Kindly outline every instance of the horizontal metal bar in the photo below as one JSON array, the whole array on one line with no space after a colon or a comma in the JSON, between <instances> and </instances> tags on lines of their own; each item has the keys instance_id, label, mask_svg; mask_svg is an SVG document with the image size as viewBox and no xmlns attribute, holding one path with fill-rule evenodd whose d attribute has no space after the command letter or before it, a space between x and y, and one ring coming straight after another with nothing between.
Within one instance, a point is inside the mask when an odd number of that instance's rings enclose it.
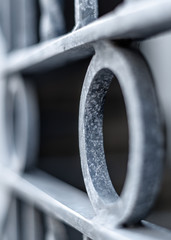
<instances>
[{"instance_id":1,"label":"horizontal metal bar","mask_svg":"<svg viewBox=\"0 0 171 240\"><path fill-rule=\"evenodd\" d=\"M145 240L152 240L156 239L171 240L171 232L169 231L146 222L142 222L142 226L134 228L118 228L110 229L106 226L101 224L98 218L96 217L89 200L86 194L76 189L71 186L56 179L50 176L45 173L36 170L28 174L19 175L8 169L0 165L0 183L4 185L8 189L16 193L27 202L31 203L35 205L46 213L65 222L92 239L124 240L130 240L134 239Z\"/></svg>"},{"instance_id":2,"label":"horizontal metal bar","mask_svg":"<svg viewBox=\"0 0 171 240\"><path fill-rule=\"evenodd\" d=\"M115 40L120 39L136 39L145 38L162 32L171 29L171 0L140 0L138 1L132 1L122 4L112 12L100 18L87 26L72 32L62 37L39 44L23 50L14 52L8 55L5 62L3 71L9 73L26 70L31 71L35 70L38 71L60 65L68 61L82 58L93 53L92 42L102 39L111 39Z\"/></svg>"}]
</instances>

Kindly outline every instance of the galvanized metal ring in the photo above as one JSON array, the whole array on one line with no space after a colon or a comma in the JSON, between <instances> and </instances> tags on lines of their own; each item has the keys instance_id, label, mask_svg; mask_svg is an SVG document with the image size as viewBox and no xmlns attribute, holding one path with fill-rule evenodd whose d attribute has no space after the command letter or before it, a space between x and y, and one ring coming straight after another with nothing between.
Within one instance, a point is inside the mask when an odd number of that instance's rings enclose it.
<instances>
[{"instance_id":1,"label":"galvanized metal ring","mask_svg":"<svg viewBox=\"0 0 171 240\"><path fill-rule=\"evenodd\" d=\"M36 101L34 91L30 83L24 82L20 75L13 75L4 81L4 97L3 104L4 102L3 113L4 118L2 123L4 131L3 135L4 141L5 164L10 168L18 172L22 172L27 168L32 166L35 159L37 149L38 137L38 117Z\"/></svg>"},{"instance_id":2,"label":"galvanized metal ring","mask_svg":"<svg viewBox=\"0 0 171 240\"><path fill-rule=\"evenodd\" d=\"M102 41L95 44L95 55L91 62L86 75L82 90L80 105L79 122L79 138L81 161L83 174L86 187L90 200L100 219L101 214L105 224L113 225L124 224L133 224L145 217L152 205L157 195L160 183L161 177L163 153L163 135L158 106L150 72L142 56L133 50L116 46L106 41ZM120 197L116 192L110 179L106 164L103 142L103 113L104 99L113 78L118 80L122 91L126 107L129 132L129 151L127 172L124 186Z\"/></svg>"}]
</instances>

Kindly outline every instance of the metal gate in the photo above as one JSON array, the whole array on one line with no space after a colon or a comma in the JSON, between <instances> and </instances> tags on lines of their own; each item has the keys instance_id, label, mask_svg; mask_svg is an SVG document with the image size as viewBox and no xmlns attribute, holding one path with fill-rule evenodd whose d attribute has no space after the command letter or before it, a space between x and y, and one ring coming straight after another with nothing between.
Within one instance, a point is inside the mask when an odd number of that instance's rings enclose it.
<instances>
[{"instance_id":1,"label":"metal gate","mask_svg":"<svg viewBox=\"0 0 171 240\"><path fill-rule=\"evenodd\" d=\"M171 0L162 0L116 1L114 10L98 18L101 1L91 0L77 0L73 3L75 14L75 27L67 34L66 18L71 10L71 1L49 0L0 0L1 31L0 38L0 179L1 186L0 234L2 240L20 239L43 240L68 239L65 223L80 232L84 239L171 239L170 231L144 220L151 209L158 194L162 179L163 166L166 156L166 144L164 130L164 120L156 87L150 69L139 48L142 40L171 29ZM80 77L80 82L82 86L78 115L79 148L82 173L86 189L86 193L62 181L39 169L37 161L40 149L43 124L41 121L40 100L35 86L39 86L39 95L46 94L52 95L56 85L40 89L46 79L49 83L51 77L62 84L67 91L66 95L61 93L59 87L57 95L67 97L69 93L73 91L74 77L70 77L71 71L78 74L82 71L82 75L86 72L84 80ZM129 134L127 171L122 191L119 195L113 185L106 162L106 153L104 149L104 109L106 96L113 81L118 81L125 105ZM64 123L69 115L64 115L62 128L57 122L55 126L46 125L54 131L65 132L72 130L72 122L69 127ZM64 170L64 175L76 173L75 165L67 161ZM78 63L87 59L83 68L87 70L83 72ZM58 150L62 147L59 133L58 144ZM61 79L61 72L71 80ZM50 166L53 172L53 166L46 161L46 166ZM113 171L116 176L120 175L115 168ZM73 138L73 146L78 145ZM170 139L168 130L167 143ZM59 163L58 172L62 171ZM44 131L44 139L48 135ZM64 143L69 140L65 136ZM56 120L62 110L59 110ZM42 151L46 151L43 144ZM76 239L73 234L71 239ZM71 66L70 70L65 66ZM46 100L42 104L47 105ZM67 106L62 105L63 110ZM44 121L48 121L47 115ZM53 143L49 142L50 148Z\"/></svg>"}]
</instances>

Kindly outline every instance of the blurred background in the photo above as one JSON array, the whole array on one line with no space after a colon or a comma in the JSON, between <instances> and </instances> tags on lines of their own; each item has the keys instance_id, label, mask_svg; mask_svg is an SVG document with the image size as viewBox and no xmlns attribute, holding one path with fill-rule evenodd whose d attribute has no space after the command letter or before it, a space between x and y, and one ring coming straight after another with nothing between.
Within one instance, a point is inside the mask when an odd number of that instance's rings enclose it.
<instances>
[{"instance_id":1,"label":"blurred background","mask_svg":"<svg viewBox=\"0 0 171 240\"><path fill-rule=\"evenodd\" d=\"M91 57L86 59L73 62L59 68L54 68L48 71L31 74L22 74L24 81L31 82L35 90L38 107L39 117L39 145L38 149L36 167L84 191L85 188L81 171L78 141L78 121L79 101L83 82ZM171 60L171 33L168 32L147 40L140 41L136 44L149 64L152 72L159 101L160 109L163 120L163 131L165 132L166 144L166 153L164 161L164 166L163 179L160 192L156 203L147 220L165 227L171 229L171 193L170 189L171 179L171 92ZM125 105L120 87L117 81L114 79L107 94L104 112L104 144L107 164L110 176L115 187L118 193L120 193L125 179L127 166L129 137L127 119ZM36 0L0 0L0 25L5 41L5 48L6 54L44 41L39 27L41 23L43 12L40 1ZM67 0L59 3L63 16L62 22L63 26L60 30L58 36L65 33L72 31L74 27L74 0ZM113 10L121 1L106 0L105 1L99 0L99 16L103 16L106 13ZM70 239L81 239L81 234L67 225L66 228ZM19 205L25 204L18 198Z\"/></svg>"}]
</instances>

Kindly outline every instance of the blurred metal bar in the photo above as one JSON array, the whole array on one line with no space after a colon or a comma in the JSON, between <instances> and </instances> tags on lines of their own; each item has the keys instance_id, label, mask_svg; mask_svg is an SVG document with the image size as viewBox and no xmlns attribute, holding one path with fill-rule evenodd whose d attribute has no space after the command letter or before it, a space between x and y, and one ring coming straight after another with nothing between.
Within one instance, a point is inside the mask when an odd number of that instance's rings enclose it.
<instances>
[{"instance_id":1,"label":"blurred metal bar","mask_svg":"<svg viewBox=\"0 0 171 240\"><path fill-rule=\"evenodd\" d=\"M20 228L21 234L20 239L23 240L42 240L44 236L44 231L42 221L43 223L43 214L38 211L34 206L30 205L27 203L20 202Z\"/></svg>"},{"instance_id":2,"label":"blurred metal bar","mask_svg":"<svg viewBox=\"0 0 171 240\"><path fill-rule=\"evenodd\" d=\"M45 240L66 240L68 239L67 236L64 225L57 220L51 217L46 216L45 219L46 217L46 227Z\"/></svg>"},{"instance_id":3,"label":"blurred metal bar","mask_svg":"<svg viewBox=\"0 0 171 240\"><path fill-rule=\"evenodd\" d=\"M37 8L36 1L34 0L1 0L0 3L0 25L1 25L5 40L6 40L6 45L7 51L11 51L17 49L23 48L34 44L38 42L38 38L37 29L38 25L37 14Z\"/></svg>"},{"instance_id":4,"label":"blurred metal bar","mask_svg":"<svg viewBox=\"0 0 171 240\"><path fill-rule=\"evenodd\" d=\"M23 48L37 43L38 41L38 36L37 25L38 27L37 20L38 22L37 15L36 0L11 0L11 30L12 46L12 50Z\"/></svg>"},{"instance_id":5,"label":"blurred metal bar","mask_svg":"<svg viewBox=\"0 0 171 240\"><path fill-rule=\"evenodd\" d=\"M0 169L0 182L10 189L11 191L15 191L20 197L38 207L38 208L43 210L43 212L48 214L67 223L87 236L92 239L125 240L130 240L134 239L145 240L157 240L161 239L166 240L171 240L171 233L166 230L148 223L144 223L140 226L135 228L126 229L118 228L111 229L104 225L105 224L101 225L93 210L86 194L70 186L39 171L35 171L29 174L26 174L21 176L8 169L1 166Z\"/></svg>"},{"instance_id":6,"label":"blurred metal bar","mask_svg":"<svg viewBox=\"0 0 171 240\"><path fill-rule=\"evenodd\" d=\"M171 109L171 94L170 96L171 83L170 79L171 73L171 61L170 63L171 55L170 43L171 41L171 33L170 31L165 34L163 34L141 42L141 49L143 53L146 58L155 79L155 83L159 98L159 102L161 106L162 112L163 121L165 122L167 128L167 132L166 137L167 138L166 145L166 151L167 160L170 167L171 165L171 147L170 149L171 143L171 111L168 110Z\"/></svg>"},{"instance_id":7,"label":"blurred metal bar","mask_svg":"<svg viewBox=\"0 0 171 240\"><path fill-rule=\"evenodd\" d=\"M6 50L7 51L13 50L12 49L12 39L11 34L12 36L11 25L11 0L0 0L0 23L3 35L5 40ZM1 44L0 46L2 46Z\"/></svg>"},{"instance_id":8,"label":"blurred metal bar","mask_svg":"<svg viewBox=\"0 0 171 240\"><path fill-rule=\"evenodd\" d=\"M7 225L5 226L4 227L3 237L6 237L3 239L8 239L19 240L21 235L20 234L19 218L19 213L20 209L19 203L17 199L13 197L12 199L11 197L11 202L9 207L6 222L7 220Z\"/></svg>"},{"instance_id":9,"label":"blurred metal bar","mask_svg":"<svg viewBox=\"0 0 171 240\"><path fill-rule=\"evenodd\" d=\"M40 38L42 41L47 40L52 38L57 37L65 33L65 23L63 13L63 0L39 0L40 4L40 10L41 14L40 21Z\"/></svg>"}]
</instances>

